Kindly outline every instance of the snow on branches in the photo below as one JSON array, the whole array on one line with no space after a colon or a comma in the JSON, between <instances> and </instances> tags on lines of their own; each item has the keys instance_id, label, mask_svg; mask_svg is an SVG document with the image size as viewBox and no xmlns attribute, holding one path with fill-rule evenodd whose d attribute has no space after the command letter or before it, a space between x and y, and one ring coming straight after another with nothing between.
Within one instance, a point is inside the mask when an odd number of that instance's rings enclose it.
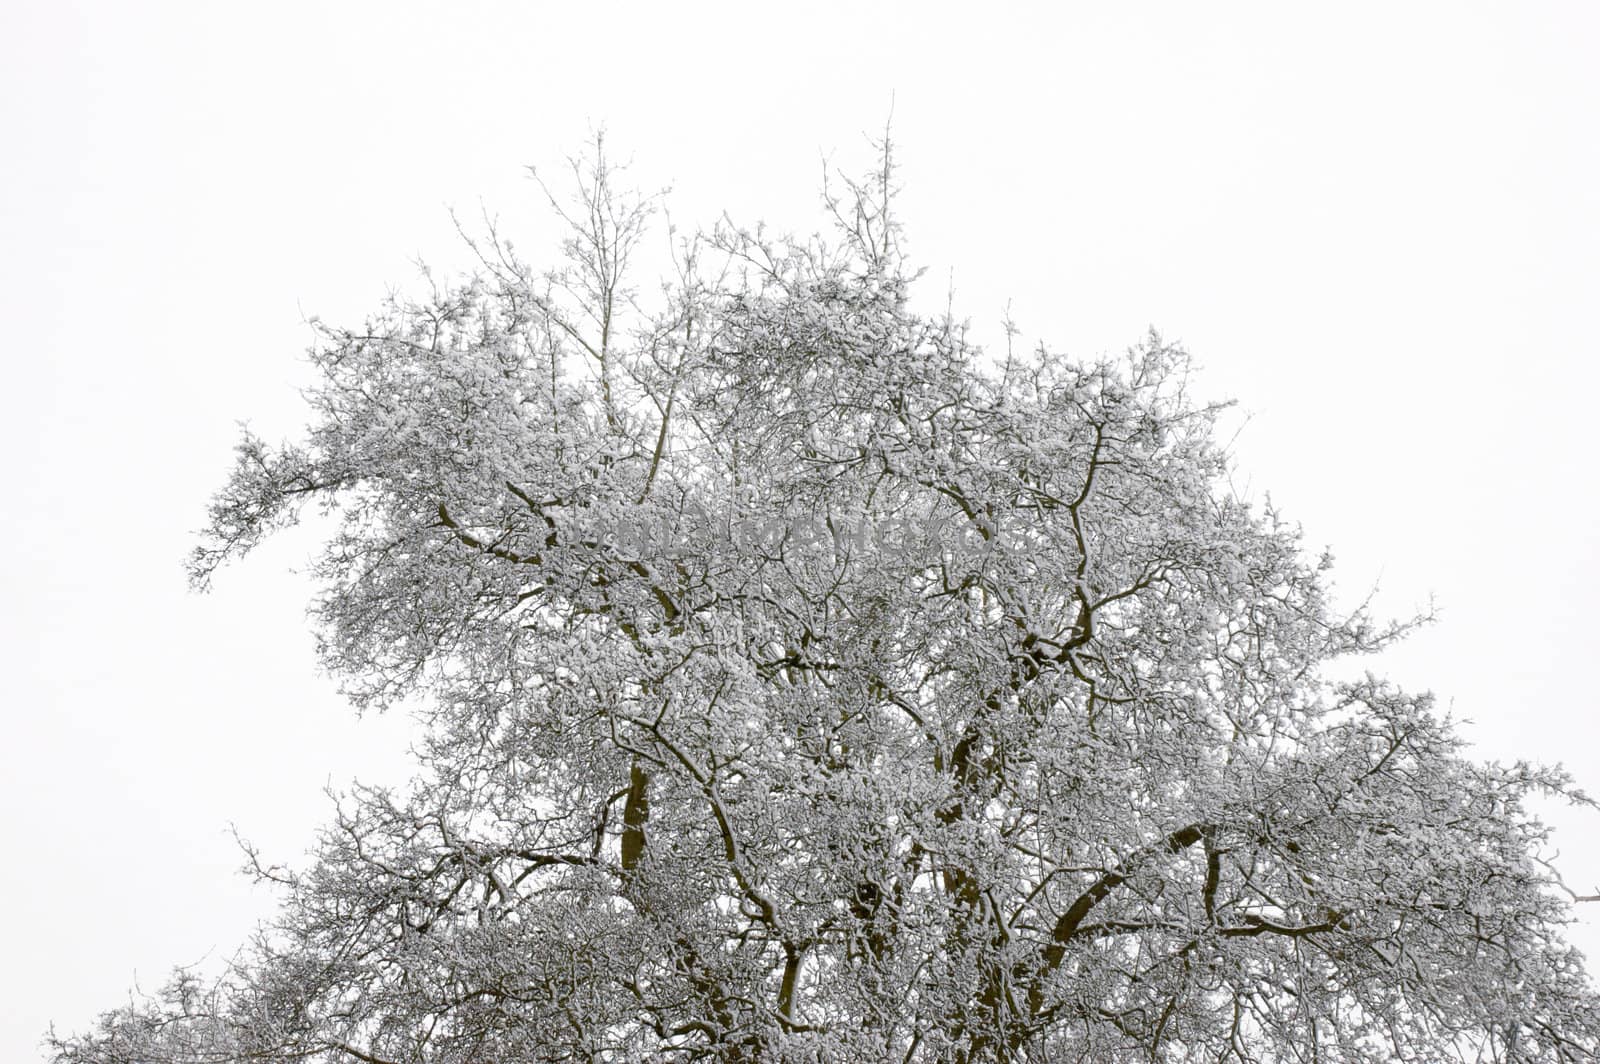
<instances>
[{"instance_id":1,"label":"snow on branches","mask_svg":"<svg viewBox=\"0 0 1600 1064\"><path fill-rule=\"evenodd\" d=\"M1121 358L1084 362L1048 351L990 360L955 321L914 312L893 216L891 157L868 178L827 193L834 242L780 240L727 225L677 244L677 272L648 307L627 280L628 255L645 236L651 203L624 195L602 157L582 168L563 260L549 272L526 265L494 234L475 244L483 269L421 302L395 301L358 329L323 328L308 434L281 449L247 438L192 566L197 583L314 502L341 516L316 565L324 656L359 706L420 699L431 727L410 791L357 790L324 834L311 867L281 877L283 913L216 987L181 980L163 996L108 1015L97 1032L55 1042L56 1060L679 1061L1291 1061L1592 1060L1600 1041L1595 995L1559 933L1566 907L1525 803L1534 792L1580 797L1558 771L1473 764L1429 701L1376 680L1334 682L1329 662L1379 650L1405 630L1331 605L1325 561L1306 556L1294 530L1231 493L1213 406L1191 400L1187 356L1152 334Z\"/></svg>"}]
</instances>

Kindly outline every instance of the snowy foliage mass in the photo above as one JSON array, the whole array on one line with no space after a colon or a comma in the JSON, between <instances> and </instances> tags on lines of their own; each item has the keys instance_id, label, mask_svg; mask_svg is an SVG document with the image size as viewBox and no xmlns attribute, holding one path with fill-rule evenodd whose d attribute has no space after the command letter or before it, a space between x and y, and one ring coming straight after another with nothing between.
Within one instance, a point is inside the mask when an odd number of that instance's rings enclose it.
<instances>
[{"instance_id":1,"label":"snowy foliage mass","mask_svg":"<svg viewBox=\"0 0 1600 1064\"><path fill-rule=\"evenodd\" d=\"M349 795L304 869L257 868L282 886L283 910L217 983L186 977L54 1045L57 1062L880 1061L1593 1061L1600 1042L1600 1010L1579 959L1559 937L1568 907L1525 802L1536 792L1580 797L1557 770L1475 764L1429 699L1328 665L1379 650L1405 630L1330 604L1325 560L1306 555L1293 527L1232 493L1214 406L1192 398L1185 354L1152 335L1116 360L978 351L959 322L912 312L892 208L888 150L879 170L824 197L833 236L796 242L726 225L674 245L675 276L647 291L628 275L652 214L597 154L576 167L577 199L559 204L572 232L553 271L528 266L492 233L477 244L482 270L417 302L395 301L360 328L323 328L311 427L295 444L245 439L192 566L197 583L312 505L340 517L316 564L323 655L358 707L421 706L429 727L412 787Z\"/></svg>"}]
</instances>

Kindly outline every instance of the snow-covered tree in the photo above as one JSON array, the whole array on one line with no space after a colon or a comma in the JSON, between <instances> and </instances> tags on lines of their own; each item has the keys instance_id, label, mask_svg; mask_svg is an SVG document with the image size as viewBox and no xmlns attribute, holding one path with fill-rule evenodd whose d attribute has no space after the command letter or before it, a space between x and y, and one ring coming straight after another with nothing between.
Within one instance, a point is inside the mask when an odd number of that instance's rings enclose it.
<instances>
[{"instance_id":1,"label":"snow-covered tree","mask_svg":"<svg viewBox=\"0 0 1600 1064\"><path fill-rule=\"evenodd\" d=\"M246 437L192 564L196 584L313 505L340 518L315 565L322 653L358 707L418 706L428 725L413 786L348 794L307 868L255 867L283 890L283 910L216 984L185 977L54 1046L57 1061L999 1061L1582 1061L1600 1052L1600 1007L1578 957L1559 937L1568 908L1527 801L1538 793L1584 800L1558 770L1473 762L1430 699L1331 664L1380 650L1406 629L1335 608L1324 558L1308 556L1293 526L1232 492L1214 406L1193 399L1186 354L1152 334L1120 358L1084 362L1049 351L985 355L957 321L912 310L885 145L881 168L824 196L834 234L797 242L727 225L675 245L676 273L651 303L627 272L652 214L598 154L582 165L561 265L537 271L491 234L477 243L481 270L419 302L394 301L359 329L322 327L308 434L282 447Z\"/></svg>"}]
</instances>

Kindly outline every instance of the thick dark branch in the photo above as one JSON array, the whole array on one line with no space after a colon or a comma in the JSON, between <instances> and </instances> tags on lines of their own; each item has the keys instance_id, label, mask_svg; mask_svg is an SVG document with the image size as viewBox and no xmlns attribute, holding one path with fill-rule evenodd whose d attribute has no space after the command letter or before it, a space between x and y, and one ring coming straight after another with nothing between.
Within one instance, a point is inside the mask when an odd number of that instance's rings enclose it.
<instances>
[{"instance_id":1,"label":"thick dark branch","mask_svg":"<svg viewBox=\"0 0 1600 1064\"><path fill-rule=\"evenodd\" d=\"M649 778L642 763L636 759L630 769L630 777L623 817L624 824L621 842L621 866L624 873L632 872L638 865L645 849L645 832L649 817Z\"/></svg>"},{"instance_id":2,"label":"thick dark branch","mask_svg":"<svg viewBox=\"0 0 1600 1064\"><path fill-rule=\"evenodd\" d=\"M638 561L631 561L626 563L628 568L645 580L648 587L660 607L667 622L672 623L678 618L680 611L673 599L658 585L654 581L654 577L647 566Z\"/></svg>"},{"instance_id":3,"label":"thick dark branch","mask_svg":"<svg viewBox=\"0 0 1600 1064\"><path fill-rule=\"evenodd\" d=\"M485 542L468 532L454 520L444 503L440 503L437 510L441 525L451 531L455 538L467 546L479 551L517 564L532 565L543 565L541 555L522 555L504 548L497 544Z\"/></svg>"},{"instance_id":4,"label":"thick dark branch","mask_svg":"<svg viewBox=\"0 0 1600 1064\"><path fill-rule=\"evenodd\" d=\"M1173 831L1161 840L1136 852L1114 869L1107 871L1082 893L1058 920L1052 932L1052 944L1044 951L1045 973L1054 972L1064 958L1066 945L1076 937L1085 919L1094 907L1134 874L1151 858L1177 853L1199 841L1206 831L1206 825L1192 824Z\"/></svg>"},{"instance_id":5,"label":"thick dark branch","mask_svg":"<svg viewBox=\"0 0 1600 1064\"><path fill-rule=\"evenodd\" d=\"M539 566L545 563L541 554L522 555L506 549L497 543L486 542L467 531L450 514L445 504L439 503L438 510L441 525L449 530L462 543L476 550L513 563ZM671 596L654 581L654 576L646 565L636 559L622 563L631 571L645 580L646 584L668 623L674 622L680 615L681 611ZM554 548L558 541L555 521L532 497L508 480L504 485L545 522L549 529L544 540L546 548ZM606 586L611 582L602 573L597 580L599 586ZM592 548L597 545L586 541L583 546Z\"/></svg>"},{"instance_id":6,"label":"thick dark branch","mask_svg":"<svg viewBox=\"0 0 1600 1064\"><path fill-rule=\"evenodd\" d=\"M1220 880L1221 860L1221 852L1214 847L1211 839L1207 836L1205 845L1206 857L1206 875L1202 890L1202 899L1208 923L1215 923L1215 899Z\"/></svg>"},{"instance_id":7,"label":"thick dark branch","mask_svg":"<svg viewBox=\"0 0 1600 1064\"><path fill-rule=\"evenodd\" d=\"M1073 938L1080 940L1153 931L1167 931L1177 933L1192 933L1190 927L1186 924L1174 921L1152 920L1108 920L1082 925L1077 928Z\"/></svg>"},{"instance_id":8,"label":"thick dark branch","mask_svg":"<svg viewBox=\"0 0 1600 1064\"><path fill-rule=\"evenodd\" d=\"M557 528L555 520L544 510L543 506L530 495L508 479L504 482L507 489L520 500L545 523L548 529L544 545L548 548L556 547L557 542Z\"/></svg>"},{"instance_id":9,"label":"thick dark branch","mask_svg":"<svg viewBox=\"0 0 1600 1064\"><path fill-rule=\"evenodd\" d=\"M1268 933L1292 937L1299 937L1341 929L1348 926L1348 916L1338 911L1329 911L1326 920L1316 924L1290 925L1278 923L1254 916L1245 916L1246 925L1220 928L1217 933L1224 937L1251 937Z\"/></svg>"}]
</instances>

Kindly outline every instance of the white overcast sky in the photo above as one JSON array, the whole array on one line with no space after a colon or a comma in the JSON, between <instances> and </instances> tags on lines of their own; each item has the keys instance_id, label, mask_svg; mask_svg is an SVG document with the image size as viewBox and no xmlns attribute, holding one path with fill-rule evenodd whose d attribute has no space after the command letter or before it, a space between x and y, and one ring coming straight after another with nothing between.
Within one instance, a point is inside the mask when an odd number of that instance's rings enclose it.
<instances>
[{"instance_id":1,"label":"white overcast sky","mask_svg":"<svg viewBox=\"0 0 1600 1064\"><path fill-rule=\"evenodd\" d=\"M401 776L402 721L355 721L316 667L297 567L313 541L289 538L221 576L210 597L187 593L179 566L243 418L270 438L298 429L307 315L354 323L394 285L414 284L418 256L449 268L464 261L446 210L491 207L530 258L549 235L524 166L554 167L602 123L643 185L673 184L673 218L689 226L719 212L811 230L822 157L856 168L893 106L910 249L928 268L927 298L954 284L956 308L993 336L1008 300L1023 331L1080 356L1120 350L1153 325L1190 348L1205 368L1200 391L1235 398L1254 416L1237 443L1241 481L1303 523L1310 545L1334 547L1346 602L1380 582L1380 605L1402 614L1436 597L1442 619L1376 667L1451 704L1484 758L1560 760L1600 792L1595 603L1600 600L1597 308L1600 292L1600 6L1594 3L1163 4L901 5L342 3L9 3L0 12L0 313L6 334L0 420L3 481L0 713L0 914L0 1059L30 1060L49 1021L73 1030L177 964L225 957L272 902L240 876L230 821L275 859L298 860L329 811L322 786ZM1583 891L1600 883L1600 814L1561 815L1561 866ZM1600 913L1575 933L1600 954Z\"/></svg>"}]
</instances>

